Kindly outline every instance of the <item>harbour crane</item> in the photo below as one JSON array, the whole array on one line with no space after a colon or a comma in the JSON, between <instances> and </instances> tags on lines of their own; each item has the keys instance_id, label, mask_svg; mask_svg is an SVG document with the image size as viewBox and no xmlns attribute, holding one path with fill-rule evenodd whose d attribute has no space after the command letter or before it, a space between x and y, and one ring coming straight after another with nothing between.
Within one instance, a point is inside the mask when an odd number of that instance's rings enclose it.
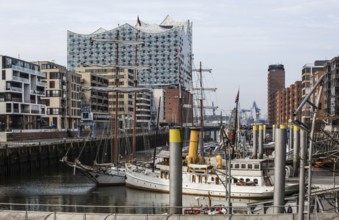
<instances>
[{"instance_id":1,"label":"harbour crane","mask_svg":"<svg viewBox=\"0 0 339 220\"><path fill-rule=\"evenodd\" d=\"M249 125L253 123L258 123L260 120L261 113L261 109L257 106L256 102L254 100L252 107L249 109L241 109L242 124L247 125Z\"/></svg>"},{"instance_id":2,"label":"harbour crane","mask_svg":"<svg viewBox=\"0 0 339 220\"><path fill-rule=\"evenodd\" d=\"M258 122L260 118L261 113L261 109L259 108L258 107L255 101L254 101L251 109L253 120L254 118L254 122Z\"/></svg>"}]
</instances>

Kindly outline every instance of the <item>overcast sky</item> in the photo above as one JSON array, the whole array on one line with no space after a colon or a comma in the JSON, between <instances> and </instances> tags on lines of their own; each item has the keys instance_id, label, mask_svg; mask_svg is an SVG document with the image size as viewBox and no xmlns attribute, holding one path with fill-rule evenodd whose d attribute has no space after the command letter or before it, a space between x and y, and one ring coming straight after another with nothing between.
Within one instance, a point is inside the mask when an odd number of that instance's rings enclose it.
<instances>
[{"instance_id":1,"label":"overcast sky","mask_svg":"<svg viewBox=\"0 0 339 220\"><path fill-rule=\"evenodd\" d=\"M0 24L1 28L0 41L0 54L20 58L27 61L48 60L67 66L67 30L84 34L89 34L102 27L108 30L116 28L118 24L128 23L134 26L138 15L143 22L160 24L167 15L178 21L184 21L188 19L193 22L193 43L194 63L197 69L201 60L204 68L212 68L212 74L206 73L206 86L219 88L215 94L209 94L206 98L214 98L215 105L219 106L218 115L221 110L228 112L233 107L238 88L240 89L240 102L241 108L250 108L255 100L265 115L267 111L267 73L268 65L280 63L285 66L287 86L301 79L301 69L304 64L312 63L316 60L329 59L339 55L339 1L335 0L221 0L111 0L90 0L0 0Z\"/></svg>"}]
</instances>

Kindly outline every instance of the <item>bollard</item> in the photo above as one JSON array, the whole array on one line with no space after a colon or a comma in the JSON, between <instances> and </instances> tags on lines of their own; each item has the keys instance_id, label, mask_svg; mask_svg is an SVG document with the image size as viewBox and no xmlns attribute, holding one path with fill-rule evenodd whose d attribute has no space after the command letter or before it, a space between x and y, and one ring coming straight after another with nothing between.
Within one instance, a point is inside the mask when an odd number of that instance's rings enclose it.
<instances>
[{"instance_id":1,"label":"bollard","mask_svg":"<svg viewBox=\"0 0 339 220\"><path fill-rule=\"evenodd\" d=\"M304 218L304 211L305 203L304 205L305 199L305 167L306 159L307 139L307 133L305 130L301 129L300 134L300 160L299 179L299 203L298 212L299 220L303 220ZM302 122L305 123L305 119L302 119Z\"/></svg>"},{"instance_id":2,"label":"bollard","mask_svg":"<svg viewBox=\"0 0 339 220\"><path fill-rule=\"evenodd\" d=\"M263 159L263 125L259 125L258 128L259 126L258 135L258 149L259 153L258 157L259 159Z\"/></svg>"},{"instance_id":3,"label":"bollard","mask_svg":"<svg viewBox=\"0 0 339 220\"><path fill-rule=\"evenodd\" d=\"M257 125L253 125L253 142L252 157L253 159L257 159L257 139L258 139L257 137L258 133L257 129L258 127Z\"/></svg>"},{"instance_id":4,"label":"bollard","mask_svg":"<svg viewBox=\"0 0 339 220\"><path fill-rule=\"evenodd\" d=\"M169 138L170 144L169 148L170 148L170 171L169 196L170 214L181 214L182 212L181 208L182 206L182 145L181 130L179 129L170 129Z\"/></svg>"},{"instance_id":5,"label":"bollard","mask_svg":"<svg viewBox=\"0 0 339 220\"><path fill-rule=\"evenodd\" d=\"M296 177L297 177L298 174L297 169L298 171L299 160L300 142L300 131L299 127L295 126L293 126L293 133L294 131L293 137L294 141L293 139L293 176Z\"/></svg>"},{"instance_id":6,"label":"bollard","mask_svg":"<svg viewBox=\"0 0 339 220\"><path fill-rule=\"evenodd\" d=\"M286 159L292 159L290 158L294 156L292 154L291 156L291 152L293 147L293 135L294 137L293 131L294 133L293 129L293 125L289 125L289 132L288 147L288 158Z\"/></svg>"},{"instance_id":7,"label":"bollard","mask_svg":"<svg viewBox=\"0 0 339 220\"><path fill-rule=\"evenodd\" d=\"M274 214L283 213L284 213L284 209L285 195L284 196L285 188L285 172L286 150L286 130L284 125L280 125L280 129L276 129L275 155L275 159L274 162L275 166L274 173L274 196L273 200L274 208Z\"/></svg>"}]
</instances>

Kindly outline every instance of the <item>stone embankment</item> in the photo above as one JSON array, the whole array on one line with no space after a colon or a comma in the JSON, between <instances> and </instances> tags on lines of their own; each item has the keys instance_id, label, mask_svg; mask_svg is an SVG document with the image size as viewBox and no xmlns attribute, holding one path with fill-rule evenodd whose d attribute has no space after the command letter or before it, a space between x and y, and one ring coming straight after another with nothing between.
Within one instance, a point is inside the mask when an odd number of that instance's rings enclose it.
<instances>
[{"instance_id":1,"label":"stone embankment","mask_svg":"<svg viewBox=\"0 0 339 220\"><path fill-rule=\"evenodd\" d=\"M160 214L156 215L136 214L127 214L93 213L65 213L43 212L36 212L14 211L0 211L0 219L13 220L22 220L20 219L29 220L84 220L84 219L89 220L143 220L141 219L150 220L259 220L298 220L298 214L287 214L265 215L198 215L176 215ZM313 214L311 216L311 220L319 219L326 220L339 220L339 213L318 213L317 215Z\"/></svg>"}]
</instances>

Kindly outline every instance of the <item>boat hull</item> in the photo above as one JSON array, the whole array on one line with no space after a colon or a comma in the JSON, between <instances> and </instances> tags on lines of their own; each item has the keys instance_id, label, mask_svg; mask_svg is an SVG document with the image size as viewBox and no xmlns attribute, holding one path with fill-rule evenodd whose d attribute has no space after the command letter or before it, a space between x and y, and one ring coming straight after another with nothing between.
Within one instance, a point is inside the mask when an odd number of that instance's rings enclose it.
<instances>
[{"instance_id":1,"label":"boat hull","mask_svg":"<svg viewBox=\"0 0 339 220\"><path fill-rule=\"evenodd\" d=\"M122 174L124 173L116 174L107 174L102 172L90 171L87 173L91 176L89 177L94 180L98 186L112 186L125 185L126 181L126 176Z\"/></svg>"},{"instance_id":2,"label":"boat hull","mask_svg":"<svg viewBox=\"0 0 339 220\"><path fill-rule=\"evenodd\" d=\"M159 172L152 173L151 171L146 169L138 171L137 167L133 166L126 166L126 186L133 188L149 191L161 192L165 193L169 193L169 188L170 183L169 179L161 178L159 177L161 176ZM226 191L224 185L220 184L200 183L193 183L189 181L190 176L189 173L183 172L183 183L182 192L183 194L201 196L224 197L226 196ZM260 199L272 198L274 193L274 186L238 186L232 183L231 188L231 198L237 198ZM285 189L285 194L288 195L292 194L298 191L299 187L296 183L292 185L287 185Z\"/></svg>"},{"instance_id":3,"label":"boat hull","mask_svg":"<svg viewBox=\"0 0 339 220\"><path fill-rule=\"evenodd\" d=\"M76 169L77 170L81 172L86 176L93 181L99 186L112 186L125 185L126 176L124 168L110 167L95 167L84 165L80 163L76 163L67 161L68 160L64 158L60 161L62 162L74 169L74 173Z\"/></svg>"}]
</instances>

